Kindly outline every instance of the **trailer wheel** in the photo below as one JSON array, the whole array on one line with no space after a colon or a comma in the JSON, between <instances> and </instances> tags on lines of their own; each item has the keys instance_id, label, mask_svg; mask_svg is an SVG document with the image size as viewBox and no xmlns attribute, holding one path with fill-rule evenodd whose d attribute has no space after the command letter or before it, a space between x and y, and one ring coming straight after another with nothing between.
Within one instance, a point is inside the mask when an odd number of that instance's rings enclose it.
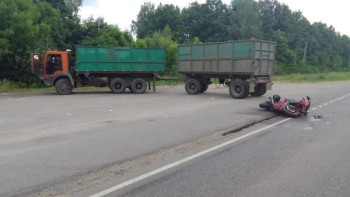
<instances>
[{"instance_id":1,"label":"trailer wheel","mask_svg":"<svg viewBox=\"0 0 350 197\"><path fill-rule=\"evenodd\" d=\"M131 89L133 93L138 94L142 94L146 91L147 87L147 84L145 80L141 78L137 78L133 80L131 84Z\"/></svg>"},{"instance_id":2,"label":"trailer wheel","mask_svg":"<svg viewBox=\"0 0 350 197\"><path fill-rule=\"evenodd\" d=\"M234 98L238 99L242 99L246 97L247 97L247 92L249 92L249 90L245 82L241 80L235 80L230 83L229 91L231 96Z\"/></svg>"},{"instance_id":3,"label":"trailer wheel","mask_svg":"<svg viewBox=\"0 0 350 197\"><path fill-rule=\"evenodd\" d=\"M59 80L55 83L55 87L57 94L62 95L67 95L71 94L71 93L73 89L73 87L69 79L65 78L60 78L62 79L57 79Z\"/></svg>"},{"instance_id":4,"label":"trailer wheel","mask_svg":"<svg viewBox=\"0 0 350 197\"><path fill-rule=\"evenodd\" d=\"M124 93L126 88L126 84L125 80L124 80L120 78L115 78L113 79L112 79L109 86L113 93L118 94Z\"/></svg>"},{"instance_id":5,"label":"trailer wheel","mask_svg":"<svg viewBox=\"0 0 350 197\"><path fill-rule=\"evenodd\" d=\"M256 85L254 89L254 92L251 92L250 95L254 97L258 97L263 95L265 94L267 90L266 89L266 84L262 83L260 83Z\"/></svg>"},{"instance_id":6,"label":"trailer wheel","mask_svg":"<svg viewBox=\"0 0 350 197\"><path fill-rule=\"evenodd\" d=\"M209 84L202 83L201 86L202 86L200 92L201 93L203 93L208 90Z\"/></svg>"},{"instance_id":7,"label":"trailer wheel","mask_svg":"<svg viewBox=\"0 0 350 197\"><path fill-rule=\"evenodd\" d=\"M194 79L190 79L186 81L185 88L186 92L190 95L195 95L199 93L202 89L202 84L198 81L200 80Z\"/></svg>"},{"instance_id":8,"label":"trailer wheel","mask_svg":"<svg viewBox=\"0 0 350 197\"><path fill-rule=\"evenodd\" d=\"M249 83L247 81L243 81L243 82L246 87L245 95L244 98L248 97L249 93Z\"/></svg>"}]
</instances>

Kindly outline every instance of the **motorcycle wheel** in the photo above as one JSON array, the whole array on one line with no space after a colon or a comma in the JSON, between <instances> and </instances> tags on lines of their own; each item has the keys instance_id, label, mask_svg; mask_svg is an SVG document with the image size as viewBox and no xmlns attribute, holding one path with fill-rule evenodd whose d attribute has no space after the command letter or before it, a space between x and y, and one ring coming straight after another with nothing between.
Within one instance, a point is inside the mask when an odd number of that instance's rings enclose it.
<instances>
[{"instance_id":1,"label":"motorcycle wheel","mask_svg":"<svg viewBox=\"0 0 350 197\"><path fill-rule=\"evenodd\" d=\"M287 105L289 104L285 105L282 108L282 112L287 116L292 117L294 118L299 116L299 112L295 109L297 109L297 107L293 105Z\"/></svg>"},{"instance_id":2,"label":"motorcycle wheel","mask_svg":"<svg viewBox=\"0 0 350 197\"><path fill-rule=\"evenodd\" d=\"M259 107L267 110L271 110L270 109L272 106L270 102L269 101L265 101L265 102L259 104Z\"/></svg>"}]
</instances>

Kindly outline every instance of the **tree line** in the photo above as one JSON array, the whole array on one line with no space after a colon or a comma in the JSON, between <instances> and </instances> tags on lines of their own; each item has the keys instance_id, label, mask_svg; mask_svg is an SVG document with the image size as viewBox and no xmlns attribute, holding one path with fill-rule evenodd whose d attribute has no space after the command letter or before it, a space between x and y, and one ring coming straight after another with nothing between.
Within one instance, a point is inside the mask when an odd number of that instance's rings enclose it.
<instances>
[{"instance_id":1,"label":"tree line","mask_svg":"<svg viewBox=\"0 0 350 197\"><path fill-rule=\"evenodd\" d=\"M30 74L29 63L29 53L34 52L43 53L48 50L64 50L68 48L73 49L75 45L98 46L161 47L166 49L166 74L172 75L176 74L177 44L186 44L248 39L252 38L275 41L277 42L276 65L276 74L301 73L311 73L337 71L350 71L350 36L339 34L334 28L323 23L310 23L306 17L299 11L292 11L287 5L280 3L276 0L232 0L230 4L226 4L219 0L207 0L205 4L192 3L182 9L171 4L164 4L155 5L149 2L144 3L139 10L136 21L132 21L130 32L121 30L118 26L106 23L103 18L89 18L82 21L78 15L79 8L82 4L82 0L2 0L0 4L0 79L6 79L31 83L35 78Z\"/></svg>"}]
</instances>

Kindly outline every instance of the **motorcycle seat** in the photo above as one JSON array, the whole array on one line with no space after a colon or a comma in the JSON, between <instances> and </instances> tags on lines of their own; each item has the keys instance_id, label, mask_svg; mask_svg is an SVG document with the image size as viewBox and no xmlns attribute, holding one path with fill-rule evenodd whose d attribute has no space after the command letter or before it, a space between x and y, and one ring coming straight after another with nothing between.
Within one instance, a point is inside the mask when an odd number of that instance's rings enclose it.
<instances>
[{"instance_id":1,"label":"motorcycle seat","mask_svg":"<svg viewBox=\"0 0 350 197\"><path fill-rule=\"evenodd\" d=\"M288 99L288 103L292 105L298 104L300 102L298 100L292 99Z\"/></svg>"}]
</instances>

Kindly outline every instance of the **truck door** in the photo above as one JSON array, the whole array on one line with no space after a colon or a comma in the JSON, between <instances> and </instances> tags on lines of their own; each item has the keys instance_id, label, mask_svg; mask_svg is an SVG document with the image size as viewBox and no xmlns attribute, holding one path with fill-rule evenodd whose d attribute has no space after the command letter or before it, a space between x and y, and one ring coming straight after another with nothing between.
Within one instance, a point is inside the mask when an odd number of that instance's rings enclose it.
<instances>
[{"instance_id":1,"label":"truck door","mask_svg":"<svg viewBox=\"0 0 350 197\"><path fill-rule=\"evenodd\" d=\"M56 72L62 72L62 58L61 54L49 54L46 56L45 69L45 75L46 75L50 76L55 75Z\"/></svg>"},{"instance_id":2,"label":"truck door","mask_svg":"<svg viewBox=\"0 0 350 197\"><path fill-rule=\"evenodd\" d=\"M31 72L35 75L40 79L43 79L44 78L43 73L43 65L40 54L34 53L32 53L31 56Z\"/></svg>"}]
</instances>

